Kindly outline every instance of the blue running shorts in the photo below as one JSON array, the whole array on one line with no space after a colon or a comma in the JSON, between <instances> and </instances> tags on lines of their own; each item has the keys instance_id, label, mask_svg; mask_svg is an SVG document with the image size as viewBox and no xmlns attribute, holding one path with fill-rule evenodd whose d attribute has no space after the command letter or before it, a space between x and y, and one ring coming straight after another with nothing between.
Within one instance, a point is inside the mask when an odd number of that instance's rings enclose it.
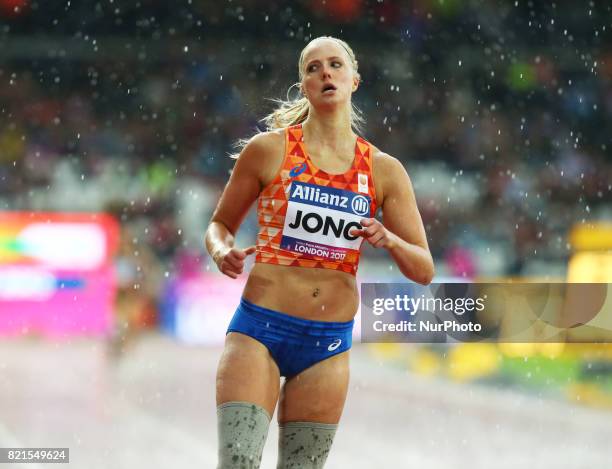
<instances>
[{"instance_id":1,"label":"blue running shorts","mask_svg":"<svg viewBox=\"0 0 612 469\"><path fill-rule=\"evenodd\" d=\"M295 317L256 305L242 298L240 303L229 325L227 332L238 332L256 339L267 347L280 370L280 375L289 378L319 362L350 349L352 344L352 332L354 320L347 322L334 322L316 321Z\"/></svg>"}]
</instances>

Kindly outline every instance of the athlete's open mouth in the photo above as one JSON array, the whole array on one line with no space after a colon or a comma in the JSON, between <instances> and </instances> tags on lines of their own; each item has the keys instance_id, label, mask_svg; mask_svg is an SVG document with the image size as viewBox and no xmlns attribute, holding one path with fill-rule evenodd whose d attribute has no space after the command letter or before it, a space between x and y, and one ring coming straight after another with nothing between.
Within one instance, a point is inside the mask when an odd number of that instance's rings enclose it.
<instances>
[{"instance_id":1,"label":"athlete's open mouth","mask_svg":"<svg viewBox=\"0 0 612 469\"><path fill-rule=\"evenodd\" d=\"M330 90L336 90L336 87L334 85L330 84L327 84L323 86L322 91L323 93Z\"/></svg>"}]
</instances>

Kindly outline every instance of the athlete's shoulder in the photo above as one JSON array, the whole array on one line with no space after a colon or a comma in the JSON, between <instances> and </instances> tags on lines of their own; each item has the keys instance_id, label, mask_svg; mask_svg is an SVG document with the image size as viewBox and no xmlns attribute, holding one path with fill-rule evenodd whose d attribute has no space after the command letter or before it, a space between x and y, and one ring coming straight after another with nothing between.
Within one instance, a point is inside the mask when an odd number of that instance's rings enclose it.
<instances>
[{"instance_id":1,"label":"athlete's shoulder","mask_svg":"<svg viewBox=\"0 0 612 469\"><path fill-rule=\"evenodd\" d=\"M284 129L279 129L263 132L259 132L249 139L243 150L250 154L259 153L264 156L274 152L274 151L284 147Z\"/></svg>"},{"instance_id":2,"label":"athlete's shoulder","mask_svg":"<svg viewBox=\"0 0 612 469\"><path fill-rule=\"evenodd\" d=\"M384 152L372 145L372 165L373 177L378 205L382 205L386 194L395 186L399 184L410 184L406 170L402 162L398 159Z\"/></svg>"},{"instance_id":3,"label":"athlete's shoulder","mask_svg":"<svg viewBox=\"0 0 612 469\"><path fill-rule=\"evenodd\" d=\"M400 170L405 170L403 163L398 159L382 151L373 145L371 145L372 151L372 159L374 171L382 175L387 174L393 174L393 172Z\"/></svg>"},{"instance_id":4,"label":"athlete's shoulder","mask_svg":"<svg viewBox=\"0 0 612 469\"><path fill-rule=\"evenodd\" d=\"M269 182L273 180L281 165L284 157L285 146L284 129L275 130L258 133L249 139L242 151L239 158L244 164L257 174L262 186L266 186Z\"/></svg>"}]
</instances>

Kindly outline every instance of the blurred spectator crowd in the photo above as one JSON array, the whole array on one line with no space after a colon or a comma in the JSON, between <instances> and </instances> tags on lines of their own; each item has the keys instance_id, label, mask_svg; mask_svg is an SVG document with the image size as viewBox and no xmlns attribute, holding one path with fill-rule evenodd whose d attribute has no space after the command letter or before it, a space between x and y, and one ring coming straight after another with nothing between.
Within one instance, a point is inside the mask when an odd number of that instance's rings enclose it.
<instances>
[{"instance_id":1,"label":"blurred spectator crowd","mask_svg":"<svg viewBox=\"0 0 612 469\"><path fill-rule=\"evenodd\" d=\"M412 179L438 272L441 276L564 275L570 248L567 235L573 224L611 218L612 151L612 14L606 2L583 2L479 1L442 0L396 1L317 0L293 2L219 1L169 2L86 2L4 2L0 27L0 210L110 211L120 219L123 227L122 257L146 258L146 271L156 271L158 280L177 269L177 260L189 252L207 266L201 237L234 161L228 158L235 140L253 134L273 104L268 98L285 97L289 86L297 81L297 57L308 39L328 33L348 40L358 56L363 81L354 98L368 120L362 136L403 162ZM251 243L257 230L254 213L249 214L238 240ZM138 259L122 270L128 285L144 275ZM388 265L386 254L367 248L366 261Z\"/></svg>"}]
</instances>

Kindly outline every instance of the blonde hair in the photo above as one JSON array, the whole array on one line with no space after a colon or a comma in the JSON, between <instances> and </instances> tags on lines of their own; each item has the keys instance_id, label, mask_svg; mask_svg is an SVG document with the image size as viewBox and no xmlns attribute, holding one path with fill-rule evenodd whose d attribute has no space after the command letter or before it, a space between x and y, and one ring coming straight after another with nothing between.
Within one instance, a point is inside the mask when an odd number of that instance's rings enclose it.
<instances>
[{"instance_id":1,"label":"blonde hair","mask_svg":"<svg viewBox=\"0 0 612 469\"><path fill-rule=\"evenodd\" d=\"M309 110L309 100L304 96L291 99L289 95L293 87L297 86L301 93L301 82L304 72L303 68L305 52L309 45L318 40L325 39L331 40L339 44L346 52L350 60L354 72L360 80L358 69L358 62L352 49L345 41L331 36L320 36L312 40L302 49L298 64L298 73L300 82L294 84L289 87L286 100L278 99L272 99L277 105L275 110L260 120L266 127L265 131L270 131L284 128L303 123L308 116ZM361 133L365 120L362 112L355 104L351 102L351 109L350 122L351 126L357 133ZM235 144L238 153L230 155L233 158L237 158L239 153L249 141L248 139L241 139Z\"/></svg>"}]
</instances>

